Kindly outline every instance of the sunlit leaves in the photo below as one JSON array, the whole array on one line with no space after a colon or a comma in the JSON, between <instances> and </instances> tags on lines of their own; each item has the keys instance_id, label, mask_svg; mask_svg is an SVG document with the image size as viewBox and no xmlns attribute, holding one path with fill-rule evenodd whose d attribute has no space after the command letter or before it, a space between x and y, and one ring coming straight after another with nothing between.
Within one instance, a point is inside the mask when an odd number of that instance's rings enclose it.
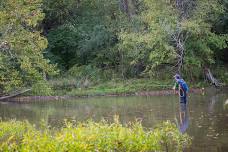
<instances>
[{"instance_id":1,"label":"sunlit leaves","mask_svg":"<svg viewBox=\"0 0 228 152\"><path fill-rule=\"evenodd\" d=\"M56 73L53 65L49 65L48 61L44 59L42 54L44 49L47 47L47 42L46 38L42 37L40 32L38 26L44 17L41 6L42 6L42 0L17 0L19 1L11 0L6 0L8 1L1 2L0 19L1 17L0 26L1 33L0 38L0 44L4 44L6 47L1 48L0 56L4 56L6 63L3 63L3 65L10 65L2 67L0 70L1 75L5 75L6 82L14 82L15 85L6 89L2 81L1 85L1 88L6 91L10 91L10 89L15 88L19 86L25 85L29 85L32 83L43 79L43 73L50 74ZM14 73L13 75L6 75L6 71ZM16 82L20 79L20 83Z\"/></svg>"},{"instance_id":2,"label":"sunlit leaves","mask_svg":"<svg viewBox=\"0 0 228 152\"><path fill-rule=\"evenodd\" d=\"M183 151L183 149L191 144L191 140L188 135L184 134L183 136L175 126L175 125L169 122L165 122L158 126L153 129L146 129L142 126L140 122L128 123L130 124L125 126L118 122L120 121L115 121L114 123L110 123L103 121L97 123L92 121L88 121L85 123L79 123L76 125L69 122L65 122L65 126L57 130L55 129L51 129L46 126L42 127L42 130L38 130L33 126L26 122L11 121L7 122L0 121L0 137L2 140L0 144L0 151L79 151L77 152L86 151L140 151L144 152L149 151L164 151L179 152Z\"/></svg>"}]
</instances>

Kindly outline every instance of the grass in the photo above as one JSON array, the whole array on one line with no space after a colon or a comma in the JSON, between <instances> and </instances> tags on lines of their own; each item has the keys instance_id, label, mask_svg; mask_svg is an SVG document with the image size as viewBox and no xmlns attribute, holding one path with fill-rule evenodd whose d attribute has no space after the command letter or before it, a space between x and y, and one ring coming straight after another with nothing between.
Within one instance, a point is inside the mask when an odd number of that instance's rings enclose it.
<instances>
[{"instance_id":1,"label":"grass","mask_svg":"<svg viewBox=\"0 0 228 152\"><path fill-rule=\"evenodd\" d=\"M72 96L87 96L108 95L113 94L118 95L129 94L133 94L136 92L147 91L158 90L171 89L174 83L172 75L168 74L164 71L155 77L150 79L149 78L131 79L127 79L123 80L118 77L112 78L111 74L109 79L108 75L104 78L98 74L91 77L82 74L78 77L78 70L74 76L67 74L57 77L59 78L52 79L48 81L48 85L52 88L53 92L49 91L52 95L61 96L65 95ZM204 78L199 74L194 75L190 74L186 74L185 78L193 79L190 81L186 80L190 88L197 88L206 87L210 85L209 83L205 82ZM227 84L228 80L227 66L222 67L213 67L213 75L221 81L222 83ZM42 92L48 92L48 89L44 89L38 87L38 93L40 92L39 89L43 91L38 95L42 95ZM48 88L47 86L43 88Z\"/></svg>"},{"instance_id":2,"label":"grass","mask_svg":"<svg viewBox=\"0 0 228 152\"><path fill-rule=\"evenodd\" d=\"M135 93L136 92L146 91L161 90L170 89L174 86L174 81L172 80L164 80L142 79L136 79L120 80L116 80L106 81L102 82L102 81L94 83L91 82L87 87L84 87L76 84L78 84L75 80L69 79L69 82L65 77L62 83L60 78L55 85L55 81L52 81L51 84L54 89L54 95L58 95L59 96L63 95L74 96L92 96L113 95L123 95L128 94L130 95ZM191 88L195 88L204 87L208 85L204 82L201 82L197 83L189 84L190 89Z\"/></svg>"},{"instance_id":3,"label":"grass","mask_svg":"<svg viewBox=\"0 0 228 152\"><path fill-rule=\"evenodd\" d=\"M54 152L88 152L92 151L103 152L109 152L113 151L120 152L124 151L127 152L134 152L159 151L180 152L191 144L191 138L186 134L181 134L174 124L169 122L165 122L159 125L152 129L147 129L143 128L140 122L129 123L128 125L124 125L120 124L116 116L114 123L110 123L103 121L97 123L92 121L88 121L84 123L79 123L75 124L66 122L64 127L58 129L50 128L44 124L41 130L36 129L36 127L32 125L27 122L16 121L14 120L6 122L0 121L0 151L12 152L16 151L21 152L31 152L29 151L38 152L47 152L45 151Z\"/></svg>"},{"instance_id":4,"label":"grass","mask_svg":"<svg viewBox=\"0 0 228 152\"><path fill-rule=\"evenodd\" d=\"M55 95L59 95L80 96L93 96L100 95L115 94L119 95L120 94L131 94L140 91L159 90L171 88L173 84L173 82L169 81L159 81L148 79L139 79L119 80L114 80L101 82L91 83L89 86L85 87L76 84L78 84L77 82L72 80L73 79L69 79L67 82L64 78L62 83L61 80L55 81L51 81L51 85L52 85L55 91Z\"/></svg>"}]
</instances>

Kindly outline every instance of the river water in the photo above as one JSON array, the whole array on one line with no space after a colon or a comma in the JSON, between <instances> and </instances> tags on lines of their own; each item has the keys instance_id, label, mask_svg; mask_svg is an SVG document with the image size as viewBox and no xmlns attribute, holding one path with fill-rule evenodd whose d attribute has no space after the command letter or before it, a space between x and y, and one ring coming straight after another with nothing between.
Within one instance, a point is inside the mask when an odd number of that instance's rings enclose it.
<instances>
[{"instance_id":1,"label":"river water","mask_svg":"<svg viewBox=\"0 0 228 152\"><path fill-rule=\"evenodd\" d=\"M163 121L169 120L177 124L181 132L190 134L189 135L193 138L191 147L186 151L193 152L228 152L228 109L226 110L224 106L225 101L228 99L228 90L223 90L207 89L204 95L200 94L190 94L189 100L187 106L179 104L178 96L164 96L144 97L140 96L124 97L99 97L78 99L67 101L61 101L39 102L34 101L30 103L22 103L24 104L5 102L7 103L0 103L0 117L4 120L8 119L27 120L32 123L37 124L42 120L46 121L51 126L57 127L62 125L64 119L80 121L91 119L97 121L104 119L112 121L114 115L119 115L121 123L127 123L130 121L134 121L137 119L141 120L143 125L149 128Z\"/></svg>"}]
</instances>

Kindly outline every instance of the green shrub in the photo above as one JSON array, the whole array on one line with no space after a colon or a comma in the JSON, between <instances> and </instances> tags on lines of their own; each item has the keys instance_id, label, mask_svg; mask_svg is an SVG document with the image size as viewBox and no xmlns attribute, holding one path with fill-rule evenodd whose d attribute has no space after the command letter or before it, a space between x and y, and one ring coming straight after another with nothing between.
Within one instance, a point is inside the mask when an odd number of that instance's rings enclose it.
<instances>
[{"instance_id":1,"label":"green shrub","mask_svg":"<svg viewBox=\"0 0 228 152\"><path fill-rule=\"evenodd\" d=\"M212 72L214 75L219 81L219 82L223 83L228 84L228 68L224 66L220 66L215 68L214 69L213 67Z\"/></svg>"},{"instance_id":2,"label":"green shrub","mask_svg":"<svg viewBox=\"0 0 228 152\"><path fill-rule=\"evenodd\" d=\"M190 140L189 136L185 134L181 134L175 126L175 125L169 122L165 122L158 126L153 129L147 129L143 128L140 122L129 123L126 127L119 123L117 118L114 123L107 123L106 121L102 121L98 123L92 121L88 121L85 123L78 123L77 125L72 123L66 122L64 128L56 129L45 127L39 130L27 122L21 122L12 120L7 122L0 121L0 151L6 151L10 152L12 151L27 152L32 151L47 152L45 151L54 152L63 152L67 151L69 152L100 151L104 152L117 151L131 152L146 151L172 151L174 152L183 151L184 148L190 145Z\"/></svg>"},{"instance_id":3,"label":"green shrub","mask_svg":"<svg viewBox=\"0 0 228 152\"><path fill-rule=\"evenodd\" d=\"M66 75L71 76L77 79L85 79L85 77L89 78L90 79L95 79L99 78L100 73L100 69L96 68L96 67L91 65L87 65L79 66L76 65L74 66L70 69L68 71L66 74Z\"/></svg>"},{"instance_id":4,"label":"green shrub","mask_svg":"<svg viewBox=\"0 0 228 152\"><path fill-rule=\"evenodd\" d=\"M49 82L42 81L40 81L36 83L32 86L32 95L39 95L48 96L53 94L53 90L52 89L48 83Z\"/></svg>"}]
</instances>

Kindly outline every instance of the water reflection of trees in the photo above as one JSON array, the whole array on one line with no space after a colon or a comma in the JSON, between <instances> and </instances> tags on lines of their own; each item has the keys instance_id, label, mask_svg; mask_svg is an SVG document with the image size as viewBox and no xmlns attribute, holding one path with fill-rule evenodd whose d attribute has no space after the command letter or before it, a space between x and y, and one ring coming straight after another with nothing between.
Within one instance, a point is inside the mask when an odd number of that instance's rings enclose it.
<instances>
[{"instance_id":1,"label":"water reflection of trees","mask_svg":"<svg viewBox=\"0 0 228 152\"><path fill-rule=\"evenodd\" d=\"M61 125L64 119L80 121L91 119L98 121L104 118L106 120L113 121L113 115L119 115L121 123L127 123L130 121L141 120L145 127L151 127L156 124L162 121L167 120L171 120L173 117L174 110L171 108L175 102L175 98L165 97L147 97L149 98L141 97L120 97L118 98L97 98L81 99L69 101L43 102L35 102L27 104L15 104L0 105L0 116L6 118L15 118L18 120L22 120L26 119L33 123L39 123L40 120L44 120L48 124L52 126L57 126ZM169 99L169 102L166 100Z\"/></svg>"}]
</instances>

